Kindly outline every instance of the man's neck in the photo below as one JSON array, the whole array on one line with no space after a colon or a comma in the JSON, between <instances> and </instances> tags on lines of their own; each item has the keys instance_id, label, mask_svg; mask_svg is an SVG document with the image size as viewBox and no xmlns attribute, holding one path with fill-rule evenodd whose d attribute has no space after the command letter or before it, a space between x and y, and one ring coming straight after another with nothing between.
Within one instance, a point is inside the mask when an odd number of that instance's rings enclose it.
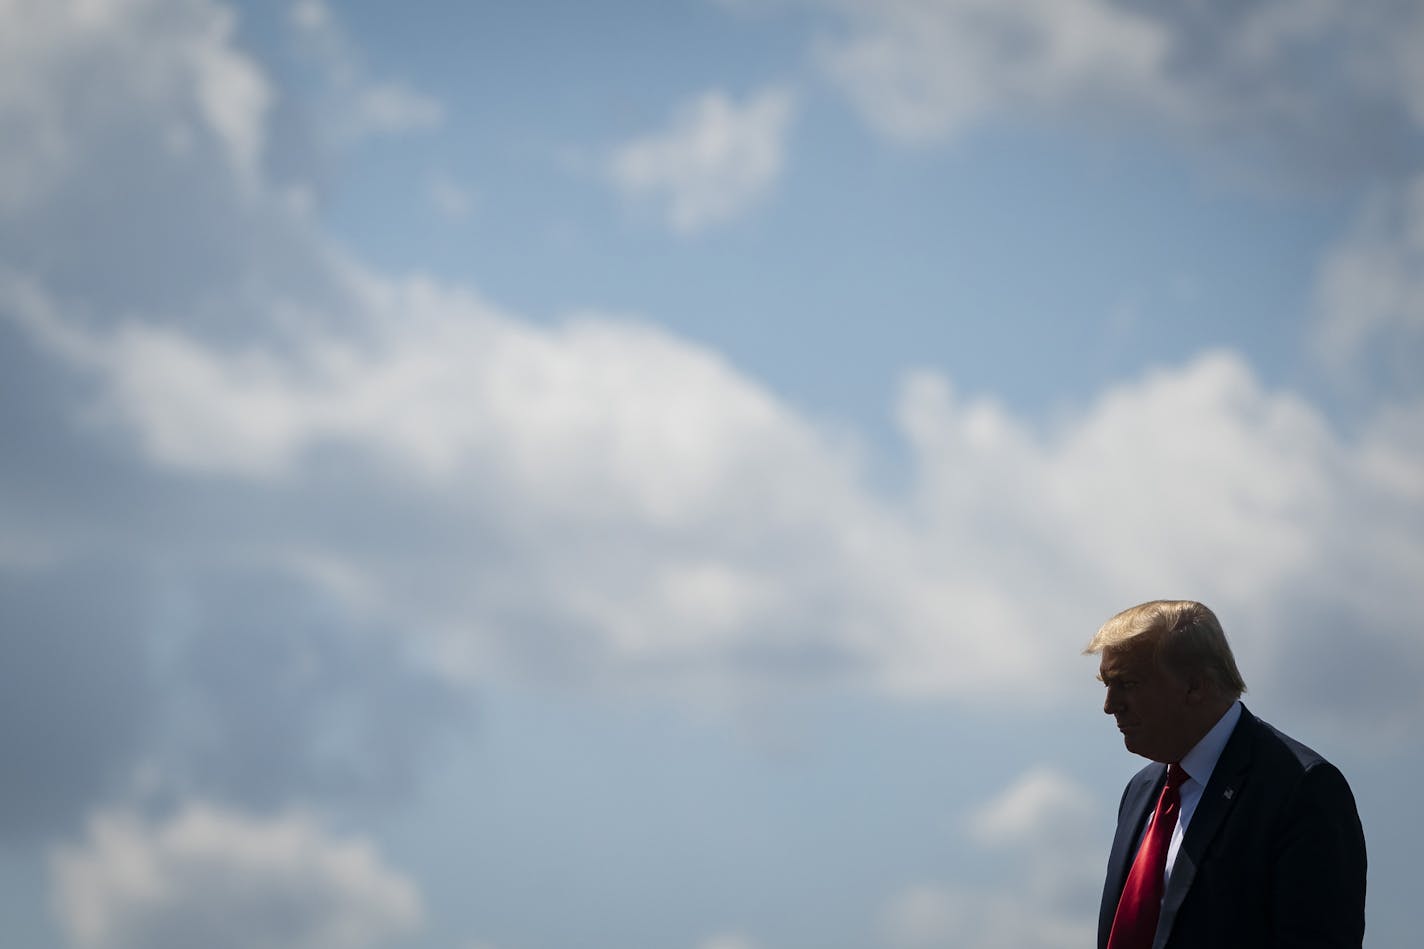
<instances>
[{"instance_id":1,"label":"man's neck","mask_svg":"<svg viewBox=\"0 0 1424 949\"><path fill-rule=\"evenodd\" d=\"M1208 700L1199 705L1193 719L1193 726L1189 743L1183 748L1178 760L1198 745L1201 741L1233 706L1237 700L1234 696L1213 696Z\"/></svg>"}]
</instances>

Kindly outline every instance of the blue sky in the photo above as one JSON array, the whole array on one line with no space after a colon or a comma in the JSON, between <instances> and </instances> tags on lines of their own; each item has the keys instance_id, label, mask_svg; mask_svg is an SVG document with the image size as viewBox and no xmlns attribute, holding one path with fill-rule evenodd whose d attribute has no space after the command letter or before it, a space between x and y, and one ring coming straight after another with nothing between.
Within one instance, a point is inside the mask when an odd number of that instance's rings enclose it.
<instances>
[{"instance_id":1,"label":"blue sky","mask_svg":"<svg viewBox=\"0 0 1424 949\"><path fill-rule=\"evenodd\" d=\"M1109 0L753 0L523 4L14 0L0 4L0 622L0 908L10 945L32 947L429 947L433 949L1058 949L1090 941L1117 797L1136 764L1110 729L1083 642L1117 609L1157 596L1200 598L1218 610L1238 653L1254 711L1341 764L1362 807L1372 866L1367 945L1407 943L1423 839L1406 792L1424 773L1417 735L1424 722L1424 389L1424 16L1415 3L1190 3L1163 10Z\"/></svg>"}]
</instances>

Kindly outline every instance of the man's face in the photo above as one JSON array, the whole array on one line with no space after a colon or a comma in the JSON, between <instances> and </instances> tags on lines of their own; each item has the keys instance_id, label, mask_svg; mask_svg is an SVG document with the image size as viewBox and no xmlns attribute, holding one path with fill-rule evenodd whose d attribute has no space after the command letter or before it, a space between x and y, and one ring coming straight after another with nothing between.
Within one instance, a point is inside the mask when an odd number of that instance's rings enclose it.
<instances>
[{"instance_id":1,"label":"man's face","mask_svg":"<svg viewBox=\"0 0 1424 949\"><path fill-rule=\"evenodd\" d=\"M1101 653L1099 678L1107 688L1103 711L1114 716L1129 751L1159 762L1176 762L1191 746L1187 701L1188 683L1158 665L1151 644L1140 642L1123 647L1106 649Z\"/></svg>"}]
</instances>

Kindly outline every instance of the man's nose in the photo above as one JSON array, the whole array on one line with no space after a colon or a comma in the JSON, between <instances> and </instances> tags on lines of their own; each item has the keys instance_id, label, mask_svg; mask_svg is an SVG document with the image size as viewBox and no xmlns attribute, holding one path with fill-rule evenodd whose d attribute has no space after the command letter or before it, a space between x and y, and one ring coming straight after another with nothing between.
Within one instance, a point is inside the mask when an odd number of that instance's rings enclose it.
<instances>
[{"instance_id":1,"label":"man's nose","mask_svg":"<svg viewBox=\"0 0 1424 949\"><path fill-rule=\"evenodd\" d=\"M1115 714L1120 705L1120 700L1114 689L1109 688L1106 693L1103 705L1103 711L1107 714L1111 715Z\"/></svg>"}]
</instances>

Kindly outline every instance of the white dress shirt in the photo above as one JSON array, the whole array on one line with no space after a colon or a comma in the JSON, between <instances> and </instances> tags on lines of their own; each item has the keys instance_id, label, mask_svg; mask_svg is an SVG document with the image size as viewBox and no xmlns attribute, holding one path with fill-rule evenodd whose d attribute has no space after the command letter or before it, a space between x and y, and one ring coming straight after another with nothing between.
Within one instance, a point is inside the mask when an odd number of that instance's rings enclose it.
<instances>
[{"instance_id":1,"label":"white dress shirt","mask_svg":"<svg viewBox=\"0 0 1424 949\"><path fill-rule=\"evenodd\" d=\"M1179 790L1180 800L1178 820L1169 845L1164 877L1164 892L1188 826L1201 799L1204 790L1225 747L1241 716L1242 706L1238 699L1208 732L1178 763L1187 775Z\"/></svg>"}]
</instances>

